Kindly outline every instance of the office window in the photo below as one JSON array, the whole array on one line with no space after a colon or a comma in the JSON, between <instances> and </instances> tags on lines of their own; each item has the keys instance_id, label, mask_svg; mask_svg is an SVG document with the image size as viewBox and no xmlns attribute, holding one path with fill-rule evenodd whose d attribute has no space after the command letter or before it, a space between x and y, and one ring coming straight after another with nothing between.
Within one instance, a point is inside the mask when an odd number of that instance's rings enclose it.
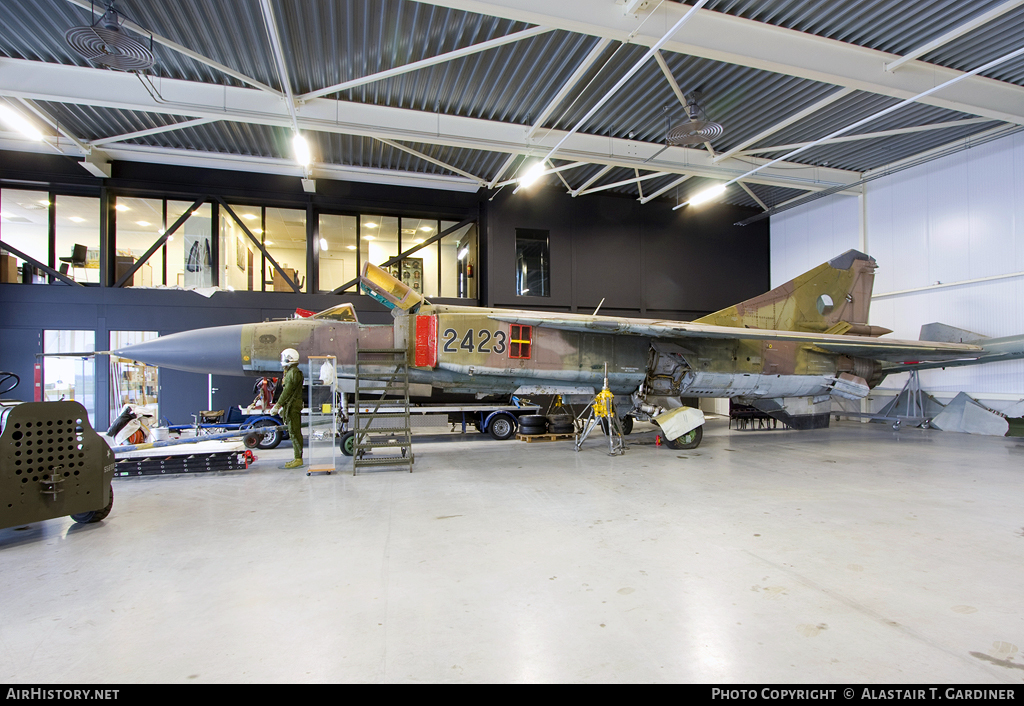
<instances>
[{"instance_id":1,"label":"office window","mask_svg":"<svg viewBox=\"0 0 1024 706\"><path fill-rule=\"evenodd\" d=\"M155 418L159 419L158 396L159 398L158 368L131 360L110 355L110 424L117 418L125 405L150 407ZM109 335L110 339L110 351L158 338L158 331L111 331Z\"/></svg>"},{"instance_id":2,"label":"office window","mask_svg":"<svg viewBox=\"0 0 1024 706\"><path fill-rule=\"evenodd\" d=\"M167 243L167 283L188 289L215 286L212 253L212 208L207 202L195 210ZM181 201L167 201L167 222L172 225L193 203Z\"/></svg>"},{"instance_id":3,"label":"office window","mask_svg":"<svg viewBox=\"0 0 1024 706\"><path fill-rule=\"evenodd\" d=\"M164 222L164 201L160 199L128 198L119 196L116 200L116 251L115 282L133 266L135 262L147 252L166 229ZM124 286L148 287L165 283L164 253L165 247L156 251L135 273L132 279Z\"/></svg>"},{"instance_id":4,"label":"office window","mask_svg":"<svg viewBox=\"0 0 1024 706\"><path fill-rule=\"evenodd\" d=\"M55 252L57 269L62 270L64 264L68 265L68 274L78 281L82 281L96 283L100 281L99 257L100 239L100 198L56 195ZM80 254L85 253L85 264L76 253L76 248ZM60 258L67 258L64 263Z\"/></svg>"},{"instance_id":5,"label":"office window","mask_svg":"<svg viewBox=\"0 0 1024 706\"><path fill-rule=\"evenodd\" d=\"M304 291L306 272L306 210L266 207L264 244L268 252L277 262L284 271L299 287L300 291ZM287 282L268 260L264 272L267 290L293 292Z\"/></svg>"},{"instance_id":6,"label":"office window","mask_svg":"<svg viewBox=\"0 0 1024 706\"><path fill-rule=\"evenodd\" d=\"M546 297L550 295L549 230L516 229L516 255L515 270L516 294L520 296L535 296Z\"/></svg>"},{"instance_id":7,"label":"office window","mask_svg":"<svg viewBox=\"0 0 1024 706\"><path fill-rule=\"evenodd\" d=\"M358 241L356 236L357 218L353 216L322 214L319 217L319 287L321 291L329 292L359 276L357 259ZM358 283L349 288L346 292L356 292L358 288Z\"/></svg>"},{"instance_id":8,"label":"office window","mask_svg":"<svg viewBox=\"0 0 1024 706\"><path fill-rule=\"evenodd\" d=\"M49 214L49 198L47 192L6 189L0 190L0 240L7 243L44 264L49 264L48 230ZM23 280L16 269L24 264L22 260L6 252L2 256L4 266L0 276L1 282L18 282Z\"/></svg>"}]
</instances>

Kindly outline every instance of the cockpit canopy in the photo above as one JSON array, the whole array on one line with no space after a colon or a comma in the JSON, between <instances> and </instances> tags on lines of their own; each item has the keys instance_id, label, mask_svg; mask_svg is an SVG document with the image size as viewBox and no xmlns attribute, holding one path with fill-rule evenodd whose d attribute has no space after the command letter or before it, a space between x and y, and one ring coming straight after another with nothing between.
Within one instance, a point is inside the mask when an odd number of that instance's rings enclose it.
<instances>
[{"instance_id":1,"label":"cockpit canopy","mask_svg":"<svg viewBox=\"0 0 1024 706\"><path fill-rule=\"evenodd\" d=\"M349 303L344 303L317 313L311 318L318 319L324 319L343 322L358 322L353 305Z\"/></svg>"}]
</instances>

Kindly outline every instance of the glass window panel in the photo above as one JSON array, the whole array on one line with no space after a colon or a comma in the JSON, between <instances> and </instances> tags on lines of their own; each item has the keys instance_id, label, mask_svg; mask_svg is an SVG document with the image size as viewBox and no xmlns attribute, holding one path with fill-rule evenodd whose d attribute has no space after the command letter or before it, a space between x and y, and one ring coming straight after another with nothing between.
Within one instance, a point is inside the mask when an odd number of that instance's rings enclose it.
<instances>
[{"instance_id":1,"label":"glass window panel","mask_svg":"<svg viewBox=\"0 0 1024 706\"><path fill-rule=\"evenodd\" d=\"M411 277L411 285L419 293L428 298L439 296L438 284L439 262L439 244L435 243L413 253L411 258L419 261L418 265L410 269ZM438 231L438 221L434 219L403 218L401 222L402 249L406 251L436 235ZM419 273L419 278L414 276ZM419 288L415 287L418 282Z\"/></svg>"},{"instance_id":2,"label":"glass window panel","mask_svg":"<svg viewBox=\"0 0 1024 706\"><path fill-rule=\"evenodd\" d=\"M447 298L476 298L476 279L475 275L477 246L476 225L470 224L443 238L440 242L441 278L441 296ZM441 221L441 231L456 225L455 222Z\"/></svg>"},{"instance_id":3,"label":"glass window panel","mask_svg":"<svg viewBox=\"0 0 1024 706\"><path fill-rule=\"evenodd\" d=\"M115 210L116 216L116 259L115 282L133 265L135 261L142 257L165 230L163 222L163 199L128 198L119 196L116 200ZM132 281L128 282L126 286L146 287L163 284L164 261L163 248L156 251L135 273Z\"/></svg>"},{"instance_id":4,"label":"glass window panel","mask_svg":"<svg viewBox=\"0 0 1024 706\"><path fill-rule=\"evenodd\" d=\"M125 405L150 407L155 418L159 419L158 396L158 368L134 361L110 355L110 425L118 417ZM109 335L110 339L110 351L157 338L159 334L154 331L111 331Z\"/></svg>"},{"instance_id":5,"label":"glass window panel","mask_svg":"<svg viewBox=\"0 0 1024 706\"><path fill-rule=\"evenodd\" d=\"M550 284L549 235L548 230L516 229L516 261L515 265L516 293L520 296L550 296Z\"/></svg>"},{"instance_id":6,"label":"glass window panel","mask_svg":"<svg viewBox=\"0 0 1024 706\"><path fill-rule=\"evenodd\" d=\"M0 194L0 239L44 264L49 264L48 241L48 194L44 192L9 189L1 189ZM22 281L16 276L8 277L10 271L5 271L3 280ZM15 258L17 266L21 266L24 262L19 258L9 255Z\"/></svg>"},{"instance_id":7,"label":"glass window panel","mask_svg":"<svg viewBox=\"0 0 1024 706\"><path fill-rule=\"evenodd\" d=\"M319 220L320 245L319 274L320 290L329 292L349 281L358 277L357 260L358 244L356 234L357 218L353 216L322 214ZM345 291L356 292L359 285L354 285Z\"/></svg>"},{"instance_id":8,"label":"glass window panel","mask_svg":"<svg viewBox=\"0 0 1024 706\"><path fill-rule=\"evenodd\" d=\"M369 215L362 215L360 239L361 263L368 259L372 264L380 265L398 254L398 218ZM397 268L391 273L399 277Z\"/></svg>"},{"instance_id":9,"label":"glass window panel","mask_svg":"<svg viewBox=\"0 0 1024 706\"><path fill-rule=\"evenodd\" d=\"M55 251L58 270L62 264L68 264L68 273L78 281L99 283L100 211L100 198L57 195L56 200ZM71 261L76 245L86 247L86 260L84 266ZM60 258L65 258L68 262L62 262Z\"/></svg>"},{"instance_id":10,"label":"glass window panel","mask_svg":"<svg viewBox=\"0 0 1024 706\"><path fill-rule=\"evenodd\" d=\"M271 208L266 208L264 243L267 250L292 279L300 286L300 290L304 289L306 270L306 210ZM275 274L273 266L268 259L266 264L265 279L268 283L267 288L276 291L293 291L284 278Z\"/></svg>"},{"instance_id":11,"label":"glass window panel","mask_svg":"<svg viewBox=\"0 0 1024 706\"><path fill-rule=\"evenodd\" d=\"M167 240L167 281L170 286L180 286L187 289L213 286L212 251L211 206L207 203L194 210L185 223ZM169 227L192 206L192 202L167 201L167 222Z\"/></svg>"},{"instance_id":12,"label":"glass window panel","mask_svg":"<svg viewBox=\"0 0 1024 706\"><path fill-rule=\"evenodd\" d=\"M93 356L84 357L80 356L72 357L55 356L43 358L43 401L73 400L81 403L85 407L91 422L95 429L95 360ZM94 351L95 335L93 331L71 330L44 330L43 345L43 352L47 354L58 353L82 353Z\"/></svg>"},{"instance_id":13,"label":"glass window panel","mask_svg":"<svg viewBox=\"0 0 1024 706\"><path fill-rule=\"evenodd\" d=\"M226 209L221 209L220 214L221 225L220 240L221 266L222 274L220 286L225 289L241 291L259 291L263 288L260 275L263 257L261 252ZM264 234L262 208L258 206L245 206L231 205L231 209L245 224L251 233L263 242Z\"/></svg>"}]
</instances>

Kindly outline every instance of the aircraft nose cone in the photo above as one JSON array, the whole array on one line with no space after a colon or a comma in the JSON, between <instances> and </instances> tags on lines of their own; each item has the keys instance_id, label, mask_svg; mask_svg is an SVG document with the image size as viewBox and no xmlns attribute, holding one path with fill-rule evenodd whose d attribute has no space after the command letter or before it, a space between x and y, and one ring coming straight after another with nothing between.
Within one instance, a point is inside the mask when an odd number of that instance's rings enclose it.
<instances>
[{"instance_id":1,"label":"aircraft nose cone","mask_svg":"<svg viewBox=\"0 0 1024 706\"><path fill-rule=\"evenodd\" d=\"M110 352L115 355L152 365L197 373L239 376L244 375L241 356L241 338L244 324L193 330L172 334Z\"/></svg>"}]
</instances>

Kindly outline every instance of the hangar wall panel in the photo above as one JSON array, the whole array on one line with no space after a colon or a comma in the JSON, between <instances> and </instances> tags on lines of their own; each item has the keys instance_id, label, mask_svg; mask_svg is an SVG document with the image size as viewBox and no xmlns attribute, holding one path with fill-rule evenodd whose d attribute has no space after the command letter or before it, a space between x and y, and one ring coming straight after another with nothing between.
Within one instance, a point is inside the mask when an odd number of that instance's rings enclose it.
<instances>
[{"instance_id":1,"label":"hangar wall panel","mask_svg":"<svg viewBox=\"0 0 1024 706\"><path fill-rule=\"evenodd\" d=\"M850 249L860 249L860 198L855 196L833 195L813 202L804 207L792 209L771 218L771 286L776 287Z\"/></svg>"},{"instance_id":2,"label":"hangar wall panel","mask_svg":"<svg viewBox=\"0 0 1024 706\"><path fill-rule=\"evenodd\" d=\"M918 339L922 324L938 321L993 337L1024 333L1024 271L1024 134L1017 134L866 184L866 251L878 260L870 323L893 329L892 337ZM776 216L771 222L772 286L827 259L825 252L858 246L855 236L861 224L855 198L831 197ZM922 387L930 391L964 391L996 402L1024 398L1024 361L921 372ZM906 375L889 377L880 387L898 389L905 383ZM888 294L921 287L925 290L898 294ZM975 283L970 280L994 277L999 278Z\"/></svg>"}]
</instances>

